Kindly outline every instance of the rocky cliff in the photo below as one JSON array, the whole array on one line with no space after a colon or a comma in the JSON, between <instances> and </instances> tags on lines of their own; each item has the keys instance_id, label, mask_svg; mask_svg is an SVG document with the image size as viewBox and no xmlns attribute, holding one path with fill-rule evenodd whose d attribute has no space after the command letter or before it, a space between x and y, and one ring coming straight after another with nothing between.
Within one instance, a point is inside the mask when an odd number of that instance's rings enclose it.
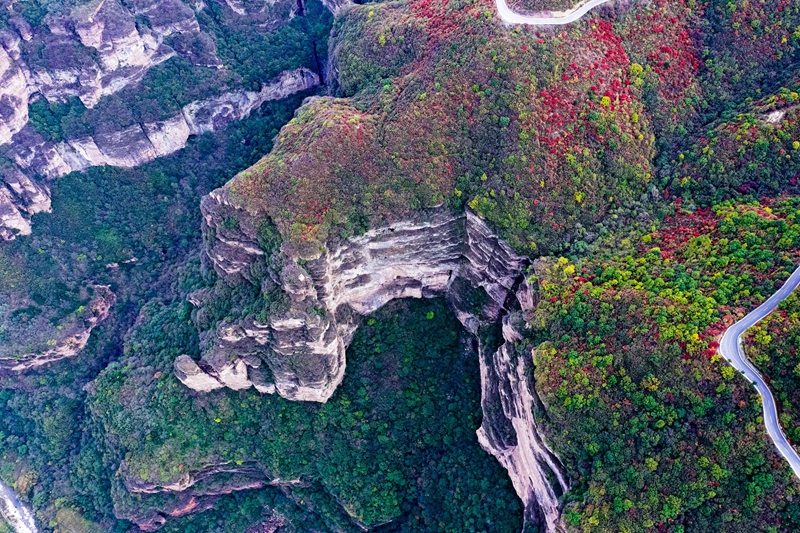
<instances>
[{"instance_id":1,"label":"rocky cliff","mask_svg":"<svg viewBox=\"0 0 800 533\"><path fill-rule=\"evenodd\" d=\"M85 347L95 326L105 320L116 301L116 296L108 286L95 285L91 287L92 295L87 304L79 307L65 318L56 321L57 328L53 329L50 316L38 315L28 320L30 332L24 345L18 342L7 342L0 346L0 368L15 371L22 371L52 362L74 356ZM54 335L56 338L38 338L42 335ZM23 345L27 349L19 349Z\"/></svg>"},{"instance_id":2,"label":"rocky cliff","mask_svg":"<svg viewBox=\"0 0 800 533\"><path fill-rule=\"evenodd\" d=\"M41 136L29 123L29 108L36 99L55 104L78 98L89 110L105 99L138 82L155 66L175 57L196 67L210 68L224 79L236 65L223 65L216 47L221 25L232 35L254 28L265 35L284 25L303 10L303 3L292 0L238 2L234 0L190 3L179 0L95 0L72 7L53 5L38 6L43 15L36 23L12 3L0 9L8 11L7 22L0 22L0 151L11 160L36 192L18 192L10 183L0 184L0 240L30 233L30 215L49 208L47 180L96 165L133 166L173 153L184 146L189 136L200 134L246 116L265 101L278 99L321 84L318 75L305 68L286 71L257 90L235 89L240 83L219 90L216 97L201 99L183 106L179 113L153 122L124 122L111 128L118 117L106 117L109 123L88 136L75 135L52 142ZM327 6L335 11L341 2Z\"/></svg>"},{"instance_id":3,"label":"rocky cliff","mask_svg":"<svg viewBox=\"0 0 800 533\"><path fill-rule=\"evenodd\" d=\"M303 486L302 480L284 480L271 478L261 469L255 465L245 464L240 465L225 463L211 465L199 472L185 474L176 482L161 486L143 482L137 476L129 474L127 464L123 462L118 472L126 494L120 498L115 510L117 517L133 521L141 531L156 531L166 523L167 517L178 517L203 511L213 506L221 496L236 491L262 488L266 486L281 487L294 487ZM158 500L156 505L143 505L141 504ZM134 495L132 500L127 495Z\"/></svg>"},{"instance_id":4,"label":"rocky cliff","mask_svg":"<svg viewBox=\"0 0 800 533\"><path fill-rule=\"evenodd\" d=\"M0 183L0 238L11 239L16 235L30 234L30 216L41 211L50 211L49 191L46 181L94 166L108 165L123 167L134 167L177 151L185 146L190 136L216 130L233 121L241 120L266 101L282 99L292 94L318 86L320 77L306 68L283 72L273 81L264 85L259 92L242 90L230 92L205 100L193 102L183 107L179 113L163 121L141 124L135 123L121 129L56 143L47 141L27 124L12 136L10 144L4 147L3 152L16 166L4 172L5 187Z\"/></svg>"},{"instance_id":5,"label":"rocky cliff","mask_svg":"<svg viewBox=\"0 0 800 533\"><path fill-rule=\"evenodd\" d=\"M0 480L0 518L5 520L11 527L15 533L38 533L33 514L29 508L20 501L13 489Z\"/></svg>"},{"instance_id":6,"label":"rocky cliff","mask_svg":"<svg viewBox=\"0 0 800 533\"><path fill-rule=\"evenodd\" d=\"M37 212L50 212L50 202L49 189L33 181L18 170L12 168L3 170L3 182L0 186L0 238L6 240L14 238L15 234L26 235L31 233L29 218Z\"/></svg>"},{"instance_id":7,"label":"rocky cliff","mask_svg":"<svg viewBox=\"0 0 800 533\"><path fill-rule=\"evenodd\" d=\"M360 236L331 241L313 258L300 260L286 242L279 250L265 247L261 217L238 208L231 198L230 184L206 196L201 204L207 258L225 284L247 281L261 285L263 294L274 300L275 286L285 298L266 314L222 320L201 334L203 355L198 363L183 355L175 363L176 376L187 386L204 393L224 386L237 390L255 386L261 392L278 394L292 400L326 402L344 377L346 349L362 317L376 310L394 298L447 296L464 327L475 336L480 352L484 419L479 435L480 443L508 469L516 490L525 505L528 522L546 525L546 531L562 530L557 498L568 487L563 468L539 435L533 413L536 399L530 353L517 349L519 312L533 307L535 289L526 282L523 274L530 264L499 239L481 219L470 211L458 215L436 208L388 226L368 231ZM207 288L189 297L201 314L212 298ZM502 345L494 346L485 331L502 324Z\"/></svg>"},{"instance_id":8,"label":"rocky cliff","mask_svg":"<svg viewBox=\"0 0 800 533\"><path fill-rule=\"evenodd\" d=\"M141 124L132 124L122 129L82 138L71 139L58 143L47 142L30 128L26 127L14 137L6 153L24 172L49 179L60 177L70 172L103 165L133 167L172 153L184 147L190 135L197 135L220 128L229 122L242 119L266 101L282 99L292 94L317 86L320 82L318 76L307 69L300 69L284 72L257 92L241 90L228 93L206 100L193 102L183 107L179 113L164 121Z\"/></svg>"},{"instance_id":9,"label":"rocky cliff","mask_svg":"<svg viewBox=\"0 0 800 533\"><path fill-rule=\"evenodd\" d=\"M534 406L541 403L537 396L533 375L533 364L530 350L520 350L515 343L522 339L519 329L524 327L524 320L520 313L515 313L502 318L503 345L495 351L481 351L482 402L484 414L484 420L478 432L478 439L481 446L496 457L507 470L517 493L525 504L525 523L545 524L545 531L563 531L558 499L570 486L562 464L540 435L534 413ZM491 418L485 415L493 412ZM502 408L502 414L496 412Z\"/></svg>"},{"instance_id":10,"label":"rocky cliff","mask_svg":"<svg viewBox=\"0 0 800 533\"><path fill-rule=\"evenodd\" d=\"M24 18L14 15L14 6L8 7L11 15L8 27L0 32L0 99L5 110L0 116L0 144L6 144L27 123L29 97L37 92L52 102L60 102L72 97L79 97L86 107L92 108L103 96L111 94L142 78L149 68L174 56L177 52L163 41L172 34L197 34L198 38L207 43L207 53L201 58L195 54L189 58L200 64L222 65L216 57L213 40L207 34L203 39L194 11L179 0L140 0L125 6L116 0L96 0L61 13L48 13L41 27L32 27ZM137 18L146 20L148 24L137 24Z\"/></svg>"}]
</instances>

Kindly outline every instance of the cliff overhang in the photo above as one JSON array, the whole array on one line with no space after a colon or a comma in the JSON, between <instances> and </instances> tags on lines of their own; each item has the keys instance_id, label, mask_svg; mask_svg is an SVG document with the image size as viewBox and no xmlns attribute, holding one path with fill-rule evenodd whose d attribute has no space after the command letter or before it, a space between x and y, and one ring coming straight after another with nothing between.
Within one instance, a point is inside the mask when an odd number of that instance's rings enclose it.
<instances>
[{"instance_id":1,"label":"cliff overhang","mask_svg":"<svg viewBox=\"0 0 800 533\"><path fill-rule=\"evenodd\" d=\"M259 297L281 300L266 313L222 318L201 331L201 360L195 361L185 355L176 359L175 374L185 385L203 394L225 387L238 390L254 387L263 393L276 393L290 400L326 402L344 378L346 350L362 318L393 299L446 297L460 322L475 338L480 359L484 421L478 432L479 443L505 466L525 507L526 522L538 524L550 532L563 530L558 499L569 486L563 466L541 437L534 412L539 402L533 381L531 352L521 345L524 316L535 304L536 288L527 276L531 259L519 255L470 210L458 213L441 208L419 211L413 216L353 237L330 239L312 259L293 252L291 243L266 245L264 225L270 223L265 215L240 208L226 186L207 195L201 203L206 258L223 285L248 284L259 287ZM214 305L213 290L203 289L189 296L199 313ZM488 341L485 333L490 327L502 331L498 341Z\"/></svg>"}]
</instances>

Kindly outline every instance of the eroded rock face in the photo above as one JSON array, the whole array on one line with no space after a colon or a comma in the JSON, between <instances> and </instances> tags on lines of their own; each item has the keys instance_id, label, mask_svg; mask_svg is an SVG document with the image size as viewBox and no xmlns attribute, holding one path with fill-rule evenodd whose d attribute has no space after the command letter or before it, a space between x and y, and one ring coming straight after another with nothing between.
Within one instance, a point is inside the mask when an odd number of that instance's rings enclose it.
<instances>
[{"instance_id":1,"label":"eroded rock face","mask_svg":"<svg viewBox=\"0 0 800 533\"><path fill-rule=\"evenodd\" d=\"M28 100L29 96L28 85L24 70L19 61L19 53L18 40L6 32L0 41L3 46L0 50L0 145L10 142L13 135L21 130L28 121Z\"/></svg>"},{"instance_id":2,"label":"eroded rock face","mask_svg":"<svg viewBox=\"0 0 800 533\"><path fill-rule=\"evenodd\" d=\"M322 0L322 4L328 9L335 15L339 13L342 9L349 5L354 3L350 0Z\"/></svg>"},{"instance_id":3,"label":"eroded rock face","mask_svg":"<svg viewBox=\"0 0 800 533\"><path fill-rule=\"evenodd\" d=\"M257 92L242 90L234 91L206 100L190 103L181 112L163 121L143 124L131 124L90 137L68 139L58 143L47 142L28 125L30 100L44 97L48 102L64 102L76 96L90 109L103 98L141 80L151 68L177 55L198 66L224 68L217 54L214 31L200 25L196 13L209 8L206 2L195 2L193 6L181 0L89 0L68 9L54 10L45 16L43 26L33 28L21 17L13 15L13 7L4 6L11 14L4 29L0 30L0 147L27 177L47 189L41 179L51 180L71 172L99 165L130 167L173 153L185 145L190 135L202 134L244 117L265 101L279 99L320 84L318 76L305 69L285 72ZM217 3L214 14L224 26L258 27L267 32L290 21L302 4L292 0L251 0L243 1L211 0ZM30 212L15 195L0 192L0 239L10 239L30 232Z\"/></svg>"},{"instance_id":4,"label":"eroded rock face","mask_svg":"<svg viewBox=\"0 0 800 533\"><path fill-rule=\"evenodd\" d=\"M262 488L266 486L296 487L302 485L301 479L285 480L270 477L256 465L224 463L211 465L198 472L185 474L175 481L162 485L157 485L142 481L138 476L130 474L128 465L123 461L118 471L118 475L126 492L138 495L129 505L117 505L114 510L118 518L130 520L143 531L155 531L165 524L167 517L177 517L200 512L210 508L217 502L220 496L236 491ZM140 505L167 492L170 497L159 501L157 505Z\"/></svg>"},{"instance_id":5,"label":"eroded rock face","mask_svg":"<svg viewBox=\"0 0 800 533\"><path fill-rule=\"evenodd\" d=\"M183 108L182 114L190 133L194 135L201 134L207 131L213 131L226 124L243 118L249 115L252 110L257 108L267 101L279 100L291 95L320 85L320 80L318 75L305 68L282 72L277 78L264 85L259 92L247 91L236 91L224 94L218 97L189 104Z\"/></svg>"},{"instance_id":6,"label":"eroded rock face","mask_svg":"<svg viewBox=\"0 0 800 533\"><path fill-rule=\"evenodd\" d=\"M27 40L25 31L18 31L22 38L30 42L23 47L22 58L31 57L27 62L28 79L28 93L39 92L51 101L62 101L74 96L80 98L86 107L94 107L103 96L111 94L142 78L148 69L174 56L177 51L164 43L165 37L178 34L200 34L200 28L193 10L178 0L165 0L150 2L136 2L124 5L117 0L96 0L74 7L69 14L57 17L49 15L46 21L50 33L31 32ZM41 56L35 57L32 51L39 48L45 49ZM148 24L137 24L136 16L146 19Z\"/></svg>"},{"instance_id":7,"label":"eroded rock face","mask_svg":"<svg viewBox=\"0 0 800 533\"><path fill-rule=\"evenodd\" d=\"M35 352L18 354L11 356L0 356L0 368L15 371L23 371L56 361L74 356L84 348L94 327L107 318L110 311L116 301L116 297L108 286L93 286L94 298L81 310L80 314L60 332L60 337L52 340L52 347Z\"/></svg>"},{"instance_id":8,"label":"eroded rock face","mask_svg":"<svg viewBox=\"0 0 800 533\"><path fill-rule=\"evenodd\" d=\"M433 210L412 220L373 230L327 247L320 255L301 266L296 258L284 257L280 272L272 274L289 300L287 312L271 315L265 324L251 318L235 324L224 324L206 335L204 360L219 374L238 359L266 361L271 369L279 394L292 400L327 401L344 375L344 351L352 338L359 317L375 311L394 298L448 296L455 280L463 279L472 287L484 290L488 297L482 311L488 316L499 317L510 291L527 260L517 256L491 232L482 220L470 212L456 216L443 210ZM201 203L207 240L206 253L219 274L227 279L251 278L250 266L265 254L257 241L257 219L237 210L231 201L228 189L223 188L209 194ZM452 297L459 318L473 334L477 332L478 320L473 309L461 309L456 290ZM225 221L237 220L235 227Z\"/></svg>"},{"instance_id":9,"label":"eroded rock face","mask_svg":"<svg viewBox=\"0 0 800 533\"><path fill-rule=\"evenodd\" d=\"M503 333L504 343L497 351L480 353L482 393L484 419L478 431L478 440L482 447L497 458L508 472L517 493L525 504L525 522L545 524L547 532L564 531L557 499L570 488L563 466L538 432L536 419L532 410L535 404L541 405L533 385L533 366L531 350L518 350L516 342L522 339L518 328L524 327L524 321L518 313L503 317ZM498 407L502 407L502 415L487 416L487 413L494 413Z\"/></svg>"},{"instance_id":10,"label":"eroded rock face","mask_svg":"<svg viewBox=\"0 0 800 533\"><path fill-rule=\"evenodd\" d=\"M12 16L8 22L9 29L0 30L0 145L12 143L12 136L21 130L28 120L29 97L37 92L52 102L63 102L72 97L78 97L88 109L94 106L104 97L142 79L149 69L177 55L181 55L195 65L222 68L212 33L200 27L194 10L181 0L93 0L73 7L68 13L57 16L50 14L45 19L45 28L33 29L22 17ZM222 0L222 23L255 25L267 29L279 26L292 18L298 4L290 0L253 0L245 2ZM325 3L333 12L341 5L339 1ZM206 3L200 2L194 7L198 12L206 7Z\"/></svg>"},{"instance_id":11,"label":"eroded rock face","mask_svg":"<svg viewBox=\"0 0 800 533\"><path fill-rule=\"evenodd\" d=\"M202 392L209 392L226 386L221 381L204 372L188 355L181 355L175 360L174 367L175 373L179 380L194 390Z\"/></svg>"},{"instance_id":12,"label":"eroded rock face","mask_svg":"<svg viewBox=\"0 0 800 533\"><path fill-rule=\"evenodd\" d=\"M320 77L306 68L284 72L257 92L251 91L233 91L214 98L190 103L174 116L164 121L142 124L132 124L119 130L54 143L46 141L27 124L13 135L11 144L4 147L4 152L17 166L14 172L25 179L45 200L32 201L16 193L0 192L0 239L9 239L30 233L30 216L36 212L49 210L49 191L42 181L55 179L74 171L81 171L93 166L107 165L130 168L176 152L185 146L190 136L216 130L234 121L242 120L266 101L277 100L320 85ZM2 112L2 89L0 85L0 115Z\"/></svg>"},{"instance_id":13,"label":"eroded rock face","mask_svg":"<svg viewBox=\"0 0 800 533\"><path fill-rule=\"evenodd\" d=\"M0 479L0 518L5 520L15 533L38 533L33 513L28 506L21 502L12 488L8 486Z\"/></svg>"},{"instance_id":14,"label":"eroded rock face","mask_svg":"<svg viewBox=\"0 0 800 533\"><path fill-rule=\"evenodd\" d=\"M17 235L27 235L31 233L31 228L29 220L32 215L39 212L50 212L51 206L49 191L31 180L16 169L6 169L3 176L3 182L0 182L0 238L8 240L13 238Z\"/></svg>"},{"instance_id":15,"label":"eroded rock face","mask_svg":"<svg viewBox=\"0 0 800 533\"><path fill-rule=\"evenodd\" d=\"M505 466L526 509L526 521L544 526L549 533L563 530L557 498L568 488L562 466L538 434L534 410L536 399L530 352L519 351L515 343L521 339L511 320L513 310L532 309L536 291L523 278L530 261L518 255L470 211L458 215L439 208L386 227L371 230L363 235L328 243L316 258L300 262L288 246L268 252L259 245L259 215L238 209L225 186L202 199L206 255L221 278L230 283L261 283L263 288L277 286L287 300L262 321L253 316L219 323L201 335L202 359L199 366L211 379L228 384L232 369L246 368L251 376L266 369L277 393L291 400L326 402L344 376L346 350L362 316L374 312L393 298L447 296L465 328L478 338L479 327L502 323L504 343L499 348L480 346L484 420L479 433L479 443ZM191 300L202 311L208 292L194 293ZM198 377L190 379L177 375L190 388ZM233 389L247 385L241 379Z\"/></svg>"}]
</instances>

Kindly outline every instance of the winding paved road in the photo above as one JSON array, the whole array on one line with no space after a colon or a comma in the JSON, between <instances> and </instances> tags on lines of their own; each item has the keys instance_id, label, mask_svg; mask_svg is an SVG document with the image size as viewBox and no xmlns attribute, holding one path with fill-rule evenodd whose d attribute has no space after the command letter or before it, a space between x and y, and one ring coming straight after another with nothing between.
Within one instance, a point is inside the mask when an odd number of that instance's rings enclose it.
<instances>
[{"instance_id":1,"label":"winding paved road","mask_svg":"<svg viewBox=\"0 0 800 533\"><path fill-rule=\"evenodd\" d=\"M720 354L724 357L751 382L754 383L763 400L764 421L767 431L779 452L787 459L796 476L800 477L800 457L788 441L779 423L775 400L769 388L762 378L760 374L746 357L742 344L742 335L750 328L770 313L783 300L789 296L800 283L800 267L794 271L781 288L762 304L739 321L728 328L721 339L719 350Z\"/></svg>"},{"instance_id":2,"label":"winding paved road","mask_svg":"<svg viewBox=\"0 0 800 533\"><path fill-rule=\"evenodd\" d=\"M800 457L788 441L780 425L775 400L769 388L759 373L747 358L743 350L741 336L750 328L770 313L783 300L791 294L800 283L800 267L791 274L780 289L761 305L727 329L721 340L719 352L724 357L751 382L755 385L763 400L764 421L767 431L779 452L787 459L796 476L800 479ZM505 0L495 0L499 16L505 23L535 25L564 25L575 21L587 14L590 10L612 0L591 0L565 12L547 12L528 15L521 15L511 10Z\"/></svg>"},{"instance_id":3,"label":"winding paved road","mask_svg":"<svg viewBox=\"0 0 800 533\"><path fill-rule=\"evenodd\" d=\"M588 13L590 10L612 0L591 0L565 12L545 12L528 15L522 15L512 11L505 0L495 0L496 6L500 17L504 22L514 24L541 25L564 25L576 21Z\"/></svg>"}]
</instances>

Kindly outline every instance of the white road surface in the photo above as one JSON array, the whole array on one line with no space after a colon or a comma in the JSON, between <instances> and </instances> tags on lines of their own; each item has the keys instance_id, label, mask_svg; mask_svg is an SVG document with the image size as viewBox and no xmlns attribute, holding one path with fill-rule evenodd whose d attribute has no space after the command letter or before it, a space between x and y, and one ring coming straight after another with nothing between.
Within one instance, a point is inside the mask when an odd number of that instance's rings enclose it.
<instances>
[{"instance_id":1,"label":"white road surface","mask_svg":"<svg viewBox=\"0 0 800 533\"><path fill-rule=\"evenodd\" d=\"M511 10L505 0L495 0L499 16L504 22L512 24L541 25L564 25L577 21L594 8L612 0L591 0L565 12L549 12L537 13L530 15L521 15Z\"/></svg>"},{"instance_id":2,"label":"white road surface","mask_svg":"<svg viewBox=\"0 0 800 533\"><path fill-rule=\"evenodd\" d=\"M781 288L760 306L727 329L720 342L719 353L724 357L751 382L753 383L763 400L764 422L768 433L778 450L788 461L796 476L800 478L800 457L788 441L780 425L775 400L769 388L760 374L746 357L742 344L742 336L747 330L769 314L783 300L789 296L800 283L800 268L794 271Z\"/></svg>"},{"instance_id":3,"label":"white road surface","mask_svg":"<svg viewBox=\"0 0 800 533\"><path fill-rule=\"evenodd\" d=\"M775 400L769 388L759 373L747 358L743 350L741 337L747 330L766 316L800 284L800 267L792 274L782 287L760 306L729 328L722 337L719 352L756 387L763 400L764 422L768 433L778 450L788 461L796 476L800 479L800 457L788 441L780 425ZM565 12L547 12L528 15L521 15L511 10L505 0L495 0L499 16L504 22L512 24L543 25L564 25L578 20L594 8L612 0L591 0Z\"/></svg>"},{"instance_id":4,"label":"white road surface","mask_svg":"<svg viewBox=\"0 0 800 533\"><path fill-rule=\"evenodd\" d=\"M15 492L0 480L0 514L9 524L16 533L38 533L33 516L31 512L18 498Z\"/></svg>"}]
</instances>

